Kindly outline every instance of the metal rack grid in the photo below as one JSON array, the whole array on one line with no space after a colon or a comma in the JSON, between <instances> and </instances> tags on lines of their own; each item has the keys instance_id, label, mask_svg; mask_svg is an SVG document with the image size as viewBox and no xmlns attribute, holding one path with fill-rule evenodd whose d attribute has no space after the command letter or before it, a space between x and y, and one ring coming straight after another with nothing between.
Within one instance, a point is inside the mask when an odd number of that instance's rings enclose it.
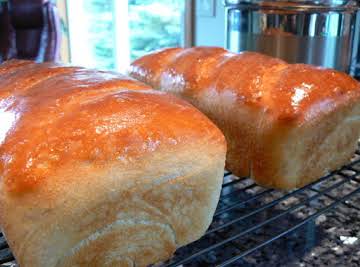
<instances>
[{"instance_id":1,"label":"metal rack grid","mask_svg":"<svg viewBox=\"0 0 360 267\"><path fill-rule=\"evenodd\" d=\"M299 229L310 224L314 225L315 219L321 215L332 210L340 204L360 211L360 209L351 203L350 199L360 192L360 145L352 160L349 164L306 186L290 192L283 192L271 189L262 188L247 178L239 178L226 171L224 175L224 181L220 200L211 225L203 237L189 245L179 249L171 260L161 266L229 266L234 263L238 264L246 260L249 255L265 247L269 244L290 235ZM14 260L2 234L0 232L0 264L9 263ZM313 245L310 239L310 246ZM308 231L313 231L310 227Z\"/></svg>"}]
</instances>

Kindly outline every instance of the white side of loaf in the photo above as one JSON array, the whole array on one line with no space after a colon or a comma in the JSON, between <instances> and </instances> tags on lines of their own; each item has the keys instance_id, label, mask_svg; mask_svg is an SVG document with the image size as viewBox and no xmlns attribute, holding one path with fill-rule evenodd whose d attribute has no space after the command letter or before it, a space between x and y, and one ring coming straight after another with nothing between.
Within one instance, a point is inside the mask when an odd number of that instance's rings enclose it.
<instances>
[{"instance_id":1,"label":"white side of loaf","mask_svg":"<svg viewBox=\"0 0 360 267\"><path fill-rule=\"evenodd\" d=\"M12 197L0 182L0 193L1 213L7 216L6 220L0 220L7 235L11 237L9 243L21 267L108 266L143 266L168 259L177 248L200 238L209 226L218 201L221 187L225 156L225 148L208 142L204 140L200 140L186 147L182 146L170 151L156 151L152 154L126 163L112 162L105 166L95 167L90 162L74 163L63 167L52 177L48 177L46 183L35 192L29 193L20 198Z\"/></svg>"}]
</instances>

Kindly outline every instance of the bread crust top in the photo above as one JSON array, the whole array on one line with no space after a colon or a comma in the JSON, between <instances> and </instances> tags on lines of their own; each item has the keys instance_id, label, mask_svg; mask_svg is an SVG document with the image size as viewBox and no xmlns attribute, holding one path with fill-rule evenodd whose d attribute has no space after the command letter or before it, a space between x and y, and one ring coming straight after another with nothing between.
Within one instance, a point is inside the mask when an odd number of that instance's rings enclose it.
<instances>
[{"instance_id":1,"label":"bread crust top","mask_svg":"<svg viewBox=\"0 0 360 267\"><path fill-rule=\"evenodd\" d=\"M225 145L224 137L214 124L190 104L171 95L153 90L145 84L119 74L49 63L37 64L31 61L13 60L0 65L0 118L1 123L0 138L0 176L8 191L20 193L36 188L47 177L53 175L57 168L72 161L92 163L100 167L107 163L117 161L124 164L129 164L138 157L142 157L156 150L163 149L170 150L175 147L201 141Z\"/></svg>"},{"instance_id":2,"label":"bread crust top","mask_svg":"<svg viewBox=\"0 0 360 267\"><path fill-rule=\"evenodd\" d=\"M360 100L360 83L346 74L335 70L302 64L288 64L281 60L258 53L252 52L232 53L222 48L214 47L194 47L192 48L171 48L158 51L135 60L130 69L130 75L154 87L165 91L170 88L170 90L196 102L203 92L212 90L217 94L226 94L236 102L261 108L276 120L280 121L300 123L320 115L344 103Z\"/></svg>"}]
</instances>

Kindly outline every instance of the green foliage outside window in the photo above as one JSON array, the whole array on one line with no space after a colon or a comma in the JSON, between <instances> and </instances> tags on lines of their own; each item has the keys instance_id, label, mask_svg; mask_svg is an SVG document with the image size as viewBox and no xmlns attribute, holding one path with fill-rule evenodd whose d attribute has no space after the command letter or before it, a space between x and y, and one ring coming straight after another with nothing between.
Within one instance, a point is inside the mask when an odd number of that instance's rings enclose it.
<instances>
[{"instance_id":1,"label":"green foliage outside window","mask_svg":"<svg viewBox=\"0 0 360 267\"><path fill-rule=\"evenodd\" d=\"M129 28L130 40L123 40L130 43L130 55L131 61L151 51L166 47L175 46L181 46L182 42L182 19L185 0L128 0L129 14L128 20ZM123 1L121 0L85 0L83 8L87 17L88 25L87 29L88 33L88 39L87 41L97 68L106 69L115 69L116 63L116 58L115 23L114 19L116 15L114 11L114 1ZM72 21L69 23L76 23L76 21Z\"/></svg>"},{"instance_id":2,"label":"green foliage outside window","mask_svg":"<svg viewBox=\"0 0 360 267\"><path fill-rule=\"evenodd\" d=\"M104 69L115 69L115 54L114 23L113 12L114 8L113 3L114 0L85 0L84 3L84 8L85 12L89 17L89 24L90 24L88 28L89 32L89 41L91 45L92 53L94 58L97 63L97 68Z\"/></svg>"},{"instance_id":3,"label":"green foliage outside window","mask_svg":"<svg viewBox=\"0 0 360 267\"><path fill-rule=\"evenodd\" d=\"M131 59L133 60L151 51L166 47L177 46L181 46L182 42L182 19L185 0L129 0L129 17L130 41Z\"/></svg>"}]
</instances>

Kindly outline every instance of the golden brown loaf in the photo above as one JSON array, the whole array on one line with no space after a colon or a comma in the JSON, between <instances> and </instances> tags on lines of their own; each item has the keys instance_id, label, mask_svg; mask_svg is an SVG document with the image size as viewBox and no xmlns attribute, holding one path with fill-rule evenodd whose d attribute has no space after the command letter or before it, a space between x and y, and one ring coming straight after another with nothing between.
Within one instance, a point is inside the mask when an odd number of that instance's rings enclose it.
<instances>
[{"instance_id":1,"label":"golden brown loaf","mask_svg":"<svg viewBox=\"0 0 360 267\"><path fill-rule=\"evenodd\" d=\"M168 259L177 248L198 239L210 224L220 193L226 150L224 137L212 122L186 102L168 94L151 90L148 86L117 74L51 64L37 64L27 61L10 61L0 66L0 225L21 267L110 266L142 266Z\"/></svg>"},{"instance_id":2,"label":"golden brown loaf","mask_svg":"<svg viewBox=\"0 0 360 267\"><path fill-rule=\"evenodd\" d=\"M191 102L215 122L223 132L227 140L228 148L226 165L229 170L240 176L250 176L263 186L287 189L302 186L318 178L329 171L339 167L350 159L356 147L360 132L360 87L358 82L344 73L302 64L288 64L281 60L251 52L237 54L231 53L221 48L211 47L196 47L187 49L175 48L167 49L147 55L133 62L130 71L130 75L158 89L176 94Z\"/></svg>"}]
</instances>

